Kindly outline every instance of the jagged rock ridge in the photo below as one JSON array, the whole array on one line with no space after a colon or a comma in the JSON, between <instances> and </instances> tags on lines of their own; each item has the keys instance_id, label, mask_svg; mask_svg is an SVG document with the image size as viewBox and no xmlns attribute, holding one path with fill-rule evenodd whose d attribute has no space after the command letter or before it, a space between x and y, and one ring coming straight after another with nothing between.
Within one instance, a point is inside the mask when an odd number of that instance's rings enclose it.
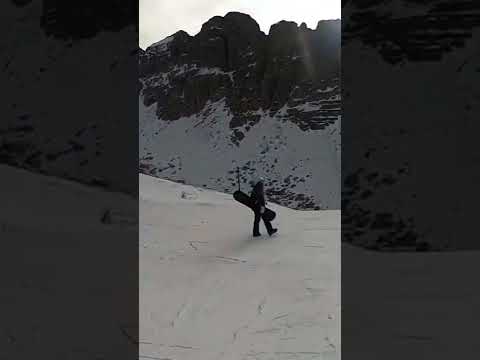
<instances>
[{"instance_id":1,"label":"jagged rock ridge","mask_svg":"<svg viewBox=\"0 0 480 360\"><path fill-rule=\"evenodd\" d=\"M340 21L320 21L316 30L310 30L305 25L298 27L296 23L283 21L272 26L268 36L261 32L257 23L248 15L237 13L229 13L224 17L214 17L204 24L200 33L193 37L181 31L147 48L140 57L140 75L143 82L144 105L148 106L156 102L158 117L170 121L196 113L202 109L208 100L216 101L225 97L228 105L234 115L229 126L233 129L255 124L260 118L254 112L260 109L267 109L273 112L288 104L289 110L285 117L298 124L301 128L320 129L335 121L340 113L339 85L340 35ZM321 110L307 116L296 107L306 102L322 104Z\"/></svg>"}]
</instances>

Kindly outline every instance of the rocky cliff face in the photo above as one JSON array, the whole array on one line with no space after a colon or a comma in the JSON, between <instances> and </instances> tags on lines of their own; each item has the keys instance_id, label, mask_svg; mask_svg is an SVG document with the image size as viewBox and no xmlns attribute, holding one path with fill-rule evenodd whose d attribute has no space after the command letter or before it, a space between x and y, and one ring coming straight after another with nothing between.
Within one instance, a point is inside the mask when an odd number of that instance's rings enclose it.
<instances>
[{"instance_id":1,"label":"rocky cliff face","mask_svg":"<svg viewBox=\"0 0 480 360\"><path fill-rule=\"evenodd\" d=\"M189 116L200 111L208 100L215 101L225 97L227 104L234 115L230 124L231 129L238 129L236 137L241 137L239 129L247 125L253 126L259 119L258 115L250 114L260 109L267 109L274 113L287 104L291 109L286 116L304 129L320 129L335 121L340 113L339 99L335 98L339 93L340 45L340 21L320 21L316 30L310 30L304 24L298 28L296 23L283 21L272 26L268 36L261 32L257 23L247 15L239 13L230 13L223 17L214 17L202 26L201 32L193 37L181 31L147 48L140 57L140 74L144 82L144 105L158 104L157 117L172 121L184 116ZM315 115L306 117L296 106L306 102L322 102L324 106Z\"/></svg>"},{"instance_id":2,"label":"rocky cliff face","mask_svg":"<svg viewBox=\"0 0 480 360\"><path fill-rule=\"evenodd\" d=\"M158 176L231 191L235 181L232 172L236 166L243 167L244 182L252 172L259 172L270 180L271 198L290 206L304 208L339 208L340 84L340 21L320 21L316 29L308 29L305 24L282 21L272 26L268 35L261 32L259 26L250 16L239 13L229 13L224 17L215 17L206 22L199 33L193 37L181 31L148 47L140 56L140 163L142 171ZM193 170L194 164L181 167L179 162L204 163L204 169ZM168 146L170 138L174 133L178 135L177 142ZM191 147L206 152L200 160L198 151L190 151ZM320 168L324 172L315 176Z\"/></svg>"}]
</instances>

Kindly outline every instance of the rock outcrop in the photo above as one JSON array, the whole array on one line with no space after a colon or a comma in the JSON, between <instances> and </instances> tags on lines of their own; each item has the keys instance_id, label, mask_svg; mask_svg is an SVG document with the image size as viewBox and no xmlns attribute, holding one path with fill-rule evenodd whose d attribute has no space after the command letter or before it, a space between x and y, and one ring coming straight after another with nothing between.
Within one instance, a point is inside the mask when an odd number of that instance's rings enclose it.
<instances>
[{"instance_id":1,"label":"rock outcrop","mask_svg":"<svg viewBox=\"0 0 480 360\"><path fill-rule=\"evenodd\" d=\"M144 85L143 98L145 106L157 103L157 116L164 120L171 121L198 113L209 101L216 102L224 97L234 116L229 124L231 129L254 125L260 118L254 111L261 109L275 112L287 105L288 111L282 116L304 129L321 129L335 121L340 114L339 81L340 57L340 21L320 21L316 30L310 30L304 25L299 27L296 23L283 21L272 26L268 36L261 32L259 26L250 16L239 13L229 13L224 17L214 17L204 24L199 34L193 37L182 31L148 47L140 56L140 75ZM323 104L316 112L306 115L298 107L306 103Z\"/></svg>"}]
</instances>

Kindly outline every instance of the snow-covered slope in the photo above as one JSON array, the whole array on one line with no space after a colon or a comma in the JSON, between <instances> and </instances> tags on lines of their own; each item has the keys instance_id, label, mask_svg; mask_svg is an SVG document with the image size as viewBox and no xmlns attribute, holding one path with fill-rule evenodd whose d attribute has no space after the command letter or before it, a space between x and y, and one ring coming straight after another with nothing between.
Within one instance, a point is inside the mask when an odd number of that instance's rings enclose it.
<instances>
[{"instance_id":1,"label":"snow-covered slope","mask_svg":"<svg viewBox=\"0 0 480 360\"><path fill-rule=\"evenodd\" d=\"M252 174L257 172L265 177L267 192L278 202L293 208L339 208L340 176L340 121L321 131L304 132L293 123L280 120L283 109L273 116L259 110L261 119L252 131L246 132L240 146L236 146L230 139L229 121L233 118L223 99L214 103L208 103L202 111L192 116L179 119L172 123L155 118L155 103L148 108L139 100L140 112L140 158L145 170L152 174L164 176L172 180L183 181L189 184L211 188L231 193L237 188L236 167L240 167L242 186L247 184Z\"/></svg>"},{"instance_id":2,"label":"snow-covered slope","mask_svg":"<svg viewBox=\"0 0 480 360\"><path fill-rule=\"evenodd\" d=\"M188 360L239 359L340 359L340 211L297 211L271 204L278 216L274 223L280 230L276 237L251 238L252 215L249 209L235 202L230 195L162 180L140 174L140 358Z\"/></svg>"}]
</instances>

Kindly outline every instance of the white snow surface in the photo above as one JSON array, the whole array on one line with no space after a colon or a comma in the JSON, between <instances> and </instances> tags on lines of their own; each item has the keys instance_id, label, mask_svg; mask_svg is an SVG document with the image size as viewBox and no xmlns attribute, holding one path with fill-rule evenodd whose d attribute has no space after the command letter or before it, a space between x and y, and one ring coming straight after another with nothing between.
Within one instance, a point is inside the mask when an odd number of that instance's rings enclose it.
<instances>
[{"instance_id":1,"label":"white snow surface","mask_svg":"<svg viewBox=\"0 0 480 360\"><path fill-rule=\"evenodd\" d=\"M86 343L106 358L121 358L137 350L119 330L118 325L136 321L125 317L128 312L118 299L129 295L117 291L125 285L108 283L125 264L112 254L112 249L130 249L128 242L137 228L116 224L106 226L99 222L102 212L109 208L127 214L139 205L140 213L140 359L155 357L162 359L261 359L340 359L340 252L349 266L341 274L349 285L341 306L349 316L349 327L342 330L351 337L347 344L356 350L359 359L407 359L419 353L427 353L437 359L453 359L469 350L479 352L478 333L455 330L474 328L478 323L480 294L462 281L480 272L477 252L413 253L377 253L346 245L340 246L340 213L336 211L304 212L271 205L279 217L273 222L281 229L276 237L250 238L251 213L232 201L229 195L200 189L140 175L140 205L134 198L0 164L0 175L4 184L0 214L2 237L14 251L5 252L5 258L14 259L12 263L2 262L6 270L0 274L3 293L0 315L4 329L17 329L19 319L18 312L12 312L12 303L22 307L22 316L31 323L18 333L29 346L1 347L1 358L31 358L52 344L59 358L78 358L78 349ZM94 299L99 312L90 314L57 304L82 301L91 307ZM92 278L91 292L79 291L79 283L88 275ZM115 347L106 349L105 334L118 336ZM94 253L88 238L100 239ZM37 307L31 305L31 298L41 299ZM79 339L77 348L72 348L73 339ZM124 280L137 282L136 273L134 277ZM371 338L372 331L381 336ZM91 327L93 317L97 326ZM367 324L370 331L362 331Z\"/></svg>"},{"instance_id":2,"label":"white snow surface","mask_svg":"<svg viewBox=\"0 0 480 360\"><path fill-rule=\"evenodd\" d=\"M295 181L293 192L310 196L323 209L340 209L340 168L341 119L322 130L302 131L298 126L289 121L284 121L281 117L286 115L289 108L285 106L274 114L261 110L251 114L261 115L260 121L248 130L246 126L238 128L245 136L238 146L232 142L232 129L228 126L233 116L224 99L208 103L201 111L191 116L172 121L156 118L156 103L148 107L144 106L141 94L139 101L139 155L141 164L157 170L150 175L177 181L184 181L189 184L227 192L233 191L237 187L235 175L228 172L245 165L265 178L287 188L283 181L286 176L298 177L302 181ZM311 111L321 108L321 104L309 104L298 110ZM293 199L289 207L296 207ZM242 174L248 178L251 175L247 172Z\"/></svg>"},{"instance_id":3,"label":"white snow surface","mask_svg":"<svg viewBox=\"0 0 480 360\"><path fill-rule=\"evenodd\" d=\"M253 217L250 209L234 201L231 195L167 181L140 174L140 359L210 360L271 359L340 359L340 214L339 210L313 211L297 211L269 204L278 214L273 224L279 228L279 233L272 237L251 238ZM266 232L261 223L261 231Z\"/></svg>"}]
</instances>

